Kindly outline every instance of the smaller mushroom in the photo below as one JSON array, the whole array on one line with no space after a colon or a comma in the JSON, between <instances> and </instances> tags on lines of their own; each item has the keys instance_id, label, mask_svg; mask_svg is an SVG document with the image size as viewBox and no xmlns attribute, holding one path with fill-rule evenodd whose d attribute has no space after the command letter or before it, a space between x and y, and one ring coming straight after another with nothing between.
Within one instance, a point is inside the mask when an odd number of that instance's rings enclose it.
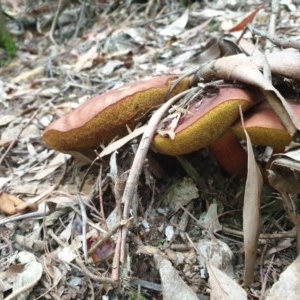
<instances>
[{"instance_id":1,"label":"smaller mushroom","mask_svg":"<svg viewBox=\"0 0 300 300\"><path fill-rule=\"evenodd\" d=\"M226 171L232 174L236 172L240 172L245 166L245 162L247 162L247 154L237 139L230 131L230 127L239 117L239 106L243 112L259 102L257 95L245 89L230 87L220 87L219 92L212 96L205 96L197 102L193 103L188 109L189 113L182 117L176 130L174 139L164 136L156 135L153 142L155 148L158 152L169 155L176 156L186 154L208 146L211 150L219 163Z\"/></svg>"},{"instance_id":2,"label":"smaller mushroom","mask_svg":"<svg viewBox=\"0 0 300 300\"><path fill-rule=\"evenodd\" d=\"M244 120L244 124L245 128L251 139L252 143L256 145L267 146L273 147L274 152L278 153L284 151L285 146L289 145L292 139L290 135L287 131L279 118L271 107L267 102L265 102L255 107L245 115ZM238 121L232 126L232 130L236 136L240 139L245 139L245 134L241 123L242 122ZM293 102L289 102L289 104L294 111L296 115L300 117L300 105Z\"/></svg>"},{"instance_id":3,"label":"smaller mushroom","mask_svg":"<svg viewBox=\"0 0 300 300\"><path fill-rule=\"evenodd\" d=\"M95 96L68 114L50 124L44 131L43 138L47 146L60 151L79 151L90 148L96 148L102 143L109 143L113 138L126 134L126 125L130 126L134 126L143 119L150 110L163 103L166 99L173 82L179 77L175 75L165 75L148 80L126 85L120 88L111 90L101 95ZM189 88L190 81L188 77L179 81L170 93L169 98Z\"/></svg>"},{"instance_id":4,"label":"smaller mushroom","mask_svg":"<svg viewBox=\"0 0 300 300\"><path fill-rule=\"evenodd\" d=\"M209 151L215 158L224 171L226 171L228 174L235 175L242 178L246 176L247 172L248 155L247 152L241 144L239 140L233 133L230 128L224 135L219 138L214 142L208 146Z\"/></svg>"}]
</instances>

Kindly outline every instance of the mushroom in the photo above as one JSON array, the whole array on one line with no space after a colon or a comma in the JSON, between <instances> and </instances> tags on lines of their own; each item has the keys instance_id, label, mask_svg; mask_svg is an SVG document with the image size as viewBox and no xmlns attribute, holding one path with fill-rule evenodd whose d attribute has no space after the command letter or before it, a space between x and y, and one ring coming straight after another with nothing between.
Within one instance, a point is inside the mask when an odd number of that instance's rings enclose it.
<instances>
[{"instance_id":1,"label":"mushroom","mask_svg":"<svg viewBox=\"0 0 300 300\"><path fill-rule=\"evenodd\" d=\"M236 172L242 172L247 165L247 154L237 139L230 130L230 126L239 118L239 105L243 112L259 102L257 95L245 89L230 87L221 87L218 93L211 97L206 95L199 101L194 103L188 108L189 113L182 117L176 130L174 139L164 136L156 135L153 142L155 148L158 152L169 155L176 156L186 154L208 146L211 150L219 163L226 171L232 174Z\"/></svg>"},{"instance_id":2,"label":"mushroom","mask_svg":"<svg viewBox=\"0 0 300 300\"><path fill-rule=\"evenodd\" d=\"M234 135L230 128L228 131L214 142L208 146L210 152L222 168L225 171L229 174L234 175L241 177L245 177L247 173L246 172L247 168L248 156L247 152L244 148L240 143L239 139Z\"/></svg>"},{"instance_id":3,"label":"mushroom","mask_svg":"<svg viewBox=\"0 0 300 300\"><path fill-rule=\"evenodd\" d=\"M270 106L267 102L265 102L255 107L245 116L244 121L244 125L250 137L253 144L258 145L265 146L269 146L273 147L274 152L282 152L287 145L289 145L292 139L290 135L287 131L277 115ZM245 135L240 121L238 121L232 126L232 130L236 136L240 139L245 139ZM289 104L295 113L300 119L300 105L293 102L289 102Z\"/></svg>"},{"instance_id":4,"label":"mushroom","mask_svg":"<svg viewBox=\"0 0 300 300\"><path fill-rule=\"evenodd\" d=\"M126 85L120 88L111 90L101 95L95 96L68 114L48 125L43 134L43 138L47 146L60 151L79 151L85 149L98 147L102 143L109 143L113 138L126 134L126 125L130 126L134 126L152 109L166 100L172 83L179 77L175 75L166 75L153 78L148 80ZM189 77L179 81L172 91L171 89L170 98L180 92L188 89L190 82Z\"/></svg>"}]
</instances>

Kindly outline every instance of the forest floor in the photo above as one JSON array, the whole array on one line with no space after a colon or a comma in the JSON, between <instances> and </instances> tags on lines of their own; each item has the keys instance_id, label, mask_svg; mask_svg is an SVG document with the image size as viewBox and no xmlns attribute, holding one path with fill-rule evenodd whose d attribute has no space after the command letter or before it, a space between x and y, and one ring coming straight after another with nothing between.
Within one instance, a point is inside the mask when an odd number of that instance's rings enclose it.
<instances>
[{"instance_id":1,"label":"forest floor","mask_svg":"<svg viewBox=\"0 0 300 300\"><path fill-rule=\"evenodd\" d=\"M260 209L262 224L258 242L252 284L243 290L245 271L243 213L246 179L229 175L220 167L207 148L177 158L156 153L150 148L142 167L135 193L131 200L129 218L120 222L123 192L140 140L138 135L123 145L114 144L109 150L104 143L98 149L98 156L84 153L63 153L49 148L43 140L43 132L50 123L74 109L94 95L99 95L128 83L136 83L166 74L187 74L222 55L220 45L224 38L233 49L238 49L238 39L242 36L244 40L263 50L268 45L265 39L251 34L242 22L241 30L234 30L235 24L249 15L255 16L251 25L267 33L272 14L270 1L262 7L260 1L100 1L20 1L2 0L2 7L7 16L7 27L14 37L18 46L17 56L10 61L1 51L0 60L8 62L0 68L0 227L0 287L5 299L67 299L169 299L210 299L218 295L224 299L243 299L243 295L230 297L222 284L229 286L229 294L245 295L239 289L246 291L248 299L267 299L270 290L281 274L297 258L297 246L294 226L283 207L281 194L266 183L262 187ZM275 24L277 37L298 38L300 27L300 2L287 0L280 3ZM262 168L266 165L266 147L254 147L255 156ZM210 263L230 277L227 281L220 276L214 283ZM90 248L103 238L107 239L91 253ZM122 245L122 236L127 225L128 230ZM204 259L202 251L209 253ZM108 154L99 156L106 149Z\"/></svg>"}]
</instances>

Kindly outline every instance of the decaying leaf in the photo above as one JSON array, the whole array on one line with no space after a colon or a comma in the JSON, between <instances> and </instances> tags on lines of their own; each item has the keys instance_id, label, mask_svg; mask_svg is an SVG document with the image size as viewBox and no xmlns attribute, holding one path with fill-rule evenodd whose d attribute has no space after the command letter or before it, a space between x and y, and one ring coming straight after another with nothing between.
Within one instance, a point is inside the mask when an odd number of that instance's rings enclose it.
<instances>
[{"instance_id":1,"label":"decaying leaf","mask_svg":"<svg viewBox=\"0 0 300 300\"><path fill-rule=\"evenodd\" d=\"M270 291L270 293L266 300L271 300L294 299L299 299L300 291L300 256L298 256L294 262L281 274L279 279L273 286Z\"/></svg>"},{"instance_id":2,"label":"decaying leaf","mask_svg":"<svg viewBox=\"0 0 300 300\"><path fill-rule=\"evenodd\" d=\"M15 278L13 285L13 290L11 294L5 299L9 300L12 299L25 300L30 293L34 287L42 277L43 269L42 265L38 262L33 254L29 252L23 251L18 254L18 260L20 264L24 264L24 268L20 269L20 271Z\"/></svg>"},{"instance_id":3,"label":"decaying leaf","mask_svg":"<svg viewBox=\"0 0 300 300\"><path fill-rule=\"evenodd\" d=\"M213 240L202 239L198 241L197 246L197 251L200 255L198 257L199 263L202 268L207 268L207 263L214 266L225 273L232 278L235 278L232 262L233 254L228 245L220 240L214 238Z\"/></svg>"},{"instance_id":4,"label":"decaying leaf","mask_svg":"<svg viewBox=\"0 0 300 300\"><path fill-rule=\"evenodd\" d=\"M300 152L299 148L295 148L287 151L279 155L275 156L269 168L268 173L268 179L270 184L277 190L284 193L300 194L300 189L299 185L300 177Z\"/></svg>"},{"instance_id":5,"label":"decaying leaf","mask_svg":"<svg viewBox=\"0 0 300 300\"><path fill-rule=\"evenodd\" d=\"M31 203L26 202L15 196L11 194L7 193L1 193L0 196L0 211L5 214L8 215L13 215L17 213L21 213L28 209L32 210L36 210L36 205Z\"/></svg>"},{"instance_id":6,"label":"decaying leaf","mask_svg":"<svg viewBox=\"0 0 300 300\"><path fill-rule=\"evenodd\" d=\"M203 227L212 232L216 232L222 229L222 227L220 223L219 223L217 207L217 203L212 203L209 207L207 211L208 212L203 213L200 218L198 222L201 227Z\"/></svg>"},{"instance_id":7,"label":"decaying leaf","mask_svg":"<svg viewBox=\"0 0 300 300\"><path fill-rule=\"evenodd\" d=\"M166 193L163 197L163 204L167 206L170 210L170 214L174 214L175 213L179 210L181 206L184 206L188 204L191 200L195 199L200 196L199 195L198 190L195 184L191 178L186 177L181 180L176 181L176 182L169 187Z\"/></svg>"}]
</instances>

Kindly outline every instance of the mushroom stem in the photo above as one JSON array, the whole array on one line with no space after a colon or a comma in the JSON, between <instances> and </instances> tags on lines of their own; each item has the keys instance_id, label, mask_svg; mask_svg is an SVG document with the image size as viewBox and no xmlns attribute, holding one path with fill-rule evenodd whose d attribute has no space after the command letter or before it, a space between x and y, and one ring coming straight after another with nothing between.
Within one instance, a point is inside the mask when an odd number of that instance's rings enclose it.
<instances>
[{"instance_id":1,"label":"mushroom stem","mask_svg":"<svg viewBox=\"0 0 300 300\"><path fill-rule=\"evenodd\" d=\"M247 173L247 153L240 143L238 139L230 129L224 135L208 146L208 148L221 167L228 173L232 175L236 175L239 177L245 177Z\"/></svg>"}]
</instances>

